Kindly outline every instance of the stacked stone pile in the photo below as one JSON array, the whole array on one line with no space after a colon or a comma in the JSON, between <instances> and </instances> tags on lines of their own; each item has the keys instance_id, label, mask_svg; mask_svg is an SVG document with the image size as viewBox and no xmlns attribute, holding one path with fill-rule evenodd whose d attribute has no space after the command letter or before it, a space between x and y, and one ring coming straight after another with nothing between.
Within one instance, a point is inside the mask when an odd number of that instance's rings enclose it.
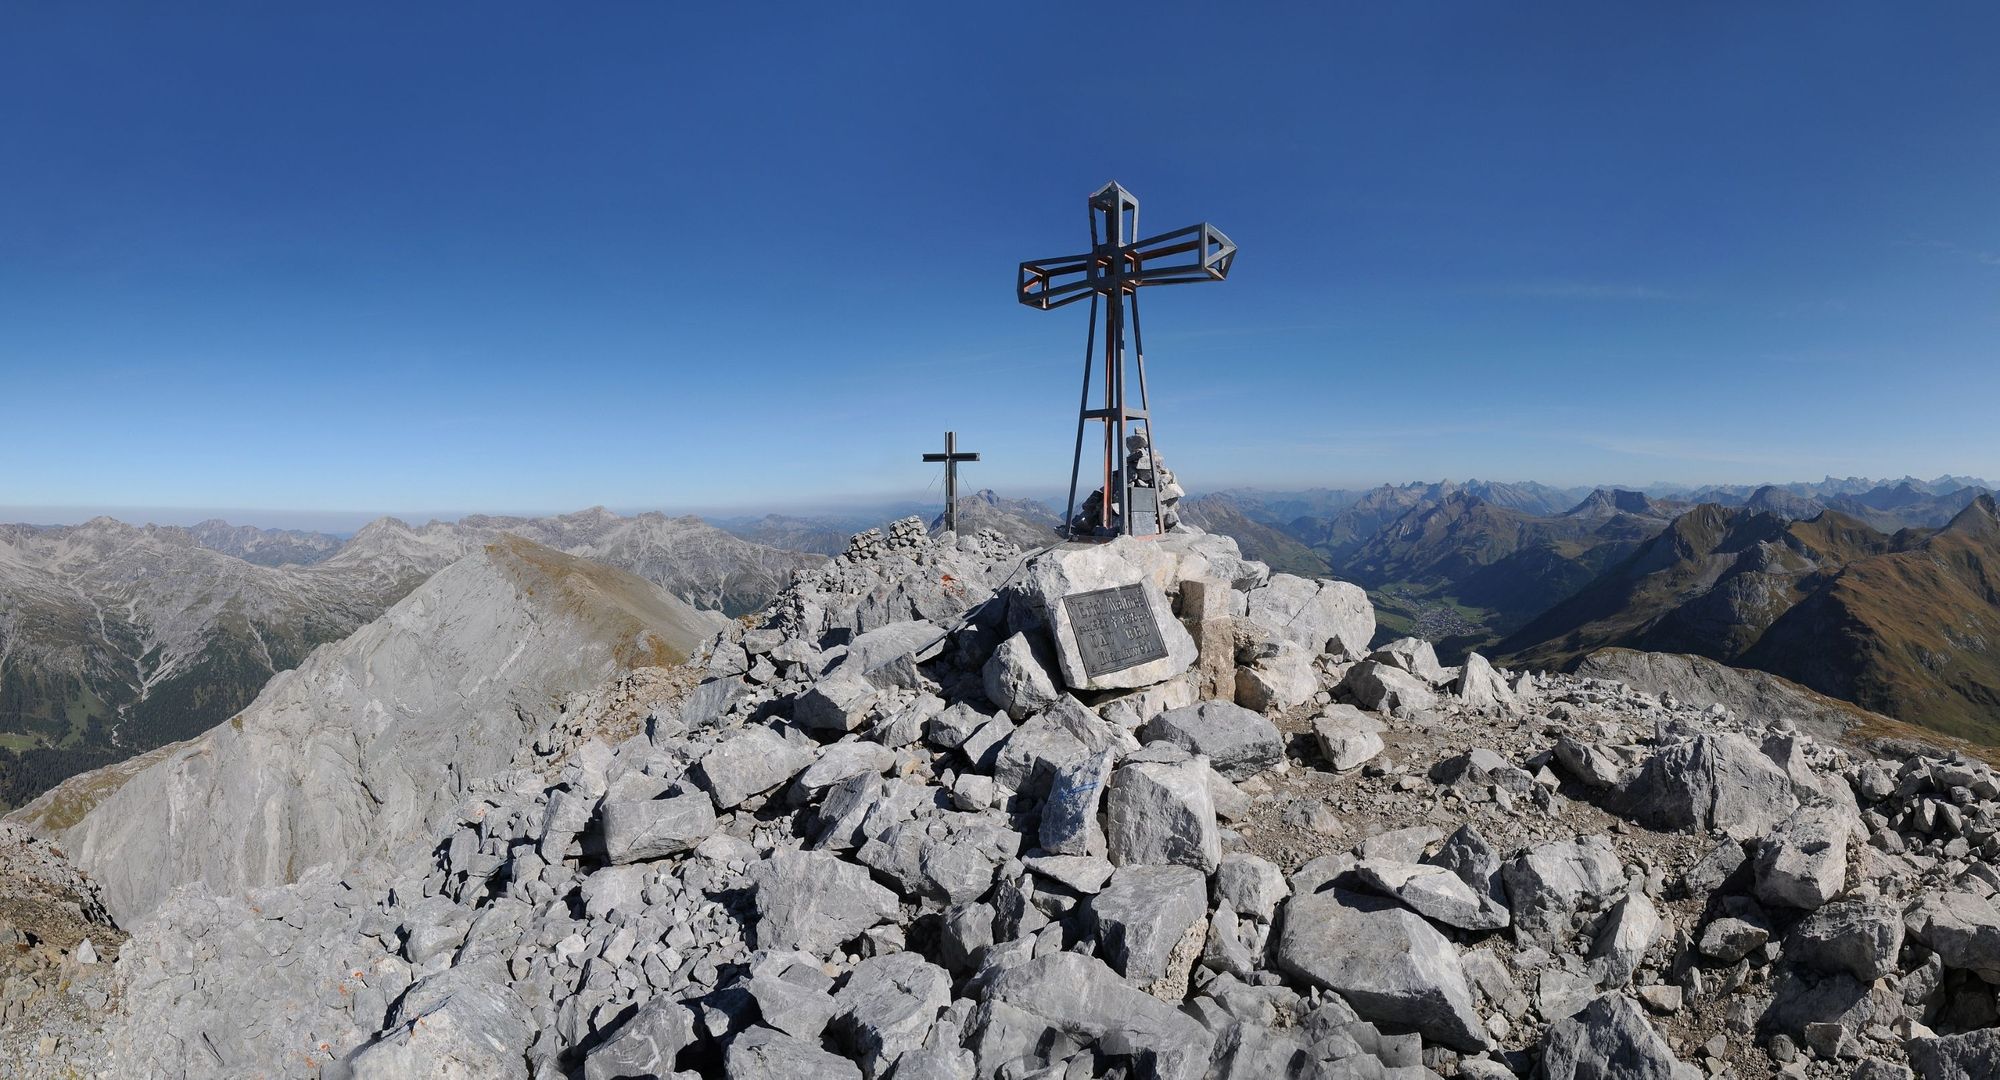
<instances>
[{"instance_id":1,"label":"stacked stone pile","mask_svg":"<svg viewBox=\"0 0 2000 1080\"><path fill-rule=\"evenodd\" d=\"M454 827L394 864L368 863L237 897L180 889L118 951L121 1009L65 1063L109 1075L853 1078L1432 1078L1594 1080L1720 1076L1946 1080L2000 1075L2000 779L1987 765L1910 746L1842 747L1592 679L1498 671L1478 656L1451 668L1416 638L1374 647L1375 615L1358 587L1271 574L1222 538L1191 532L1023 554L988 536L937 542L901 522L796 583L757 624L721 633L694 662L700 684L643 708L643 729L608 742L576 719L633 699L635 684L584 697L506 773L472 780ZM1107 671L1067 597L1136 587L1164 654Z\"/></svg>"},{"instance_id":2,"label":"stacked stone pile","mask_svg":"<svg viewBox=\"0 0 2000 1080\"><path fill-rule=\"evenodd\" d=\"M1126 436L1126 454L1124 470L1112 472L1110 490L1118 493L1124 491L1124 477L1130 474L1134 488L1149 489L1156 493L1161 531L1171 531L1180 525L1177 506L1185 492L1164 460L1150 444L1144 431L1135 431ZM1080 535L1087 535L1100 528L1106 489L1100 488L1090 494L1072 521ZM1114 497L1111 516L1112 532L1116 532L1122 524L1124 509Z\"/></svg>"}]
</instances>

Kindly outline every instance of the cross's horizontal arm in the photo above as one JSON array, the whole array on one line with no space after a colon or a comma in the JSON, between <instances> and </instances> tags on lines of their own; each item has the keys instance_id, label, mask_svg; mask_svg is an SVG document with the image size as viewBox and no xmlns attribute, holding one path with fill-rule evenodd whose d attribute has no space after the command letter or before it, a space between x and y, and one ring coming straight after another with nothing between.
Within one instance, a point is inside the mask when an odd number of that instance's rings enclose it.
<instances>
[{"instance_id":1,"label":"cross's horizontal arm","mask_svg":"<svg viewBox=\"0 0 2000 1080\"><path fill-rule=\"evenodd\" d=\"M1046 310L1066 305L1094 293L1109 293L1115 288L1130 290L1142 286L1225 280L1237 247L1214 226L1203 223L1150 237L1114 250L1107 246L1089 253L1021 263L1017 285L1018 302Z\"/></svg>"}]
</instances>

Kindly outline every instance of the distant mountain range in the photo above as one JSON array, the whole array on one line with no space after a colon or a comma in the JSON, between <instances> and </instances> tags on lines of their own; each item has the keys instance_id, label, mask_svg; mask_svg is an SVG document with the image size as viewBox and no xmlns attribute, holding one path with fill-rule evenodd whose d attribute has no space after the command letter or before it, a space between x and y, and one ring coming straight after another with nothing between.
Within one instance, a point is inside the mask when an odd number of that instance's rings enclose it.
<instances>
[{"instance_id":1,"label":"distant mountain range","mask_svg":"<svg viewBox=\"0 0 2000 1080\"><path fill-rule=\"evenodd\" d=\"M1530 482L1421 482L1362 490L1216 491L1181 501L1188 523L1235 538L1246 554L1290 574L1343 577L1370 589L1384 640L1414 632L1437 642L1447 663L1476 648L1532 665L1569 665L1610 646L1682 652L1773 672L1835 697L1951 733L2000 742L2000 663L1987 643L2000 643L2000 555L1988 550L1991 488L1975 477L1856 479L1734 487L1565 488ZM13 805L71 774L191 736L235 714L277 673L299 666L314 647L346 637L443 568L509 535L632 573L696 608L736 615L759 609L800 571L846 549L851 534L889 523L888 507L843 515L743 517L718 521L594 509L551 517L473 517L418 526L383 517L349 537L206 521L193 527L133 526L103 517L74 527L0 526L0 804ZM1060 513L1046 502L981 491L960 499L961 530L994 529L1026 548L1053 542Z\"/></svg>"},{"instance_id":2,"label":"distant mountain range","mask_svg":"<svg viewBox=\"0 0 2000 1080\"><path fill-rule=\"evenodd\" d=\"M1203 507L1205 526L1237 537L1245 548L1273 549L1272 531L1305 546L1327 573L1363 584L1375 600L1382 639L1413 633L1435 640L1448 663L1470 649L1499 653L1521 667L1571 667L1597 651L1614 647L1691 654L1779 674L1825 694L1937 730L1990 744L2000 742L2000 590L2000 552L1987 546L1994 496L1977 477L1882 482L1855 478L1744 487L1567 490L1534 484L1418 483L1360 491L1220 492L1186 501Z\"/></svg>"},{"instance_id":3,"label":"distant mountain range","mask_svg":"<svg viewBox=\"0 0 2000 1080\"><path fill-rule=\"evenodd\" d=\"M346 637L444 567L510 534L637 575L695 607L734 615L761 608L799 572L822 557L748 542L698 520L652 514L624 517L596 508L575 514L538 518L475 517L414 527L390 517L371 523L325 556L317 534L248 529L211 521L195 528L134 526L103 517L74 527L0 526L0 804L13 805L72 774L198 734L243 709L275 674L298 666L314 647Z\"/></svg>"}]
</instances>

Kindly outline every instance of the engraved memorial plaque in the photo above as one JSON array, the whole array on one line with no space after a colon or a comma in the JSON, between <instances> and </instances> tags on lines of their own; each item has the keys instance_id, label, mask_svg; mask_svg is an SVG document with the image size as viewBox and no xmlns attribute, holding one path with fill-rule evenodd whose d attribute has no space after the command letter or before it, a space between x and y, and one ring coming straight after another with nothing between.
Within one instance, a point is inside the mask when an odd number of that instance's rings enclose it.
<instances>
[{"instance_id":1,"label":"engraved memorial plaque","mask_svg":"<svg viewBox=\"0 0 2000 1080\"><path fill-rule=\"evenodd\" d=\"M1132 584L1065 596L1063 600L1086 673L1093 678L1164 658L1169 654L1142 584Z\"/></svg>"}]
</instances>

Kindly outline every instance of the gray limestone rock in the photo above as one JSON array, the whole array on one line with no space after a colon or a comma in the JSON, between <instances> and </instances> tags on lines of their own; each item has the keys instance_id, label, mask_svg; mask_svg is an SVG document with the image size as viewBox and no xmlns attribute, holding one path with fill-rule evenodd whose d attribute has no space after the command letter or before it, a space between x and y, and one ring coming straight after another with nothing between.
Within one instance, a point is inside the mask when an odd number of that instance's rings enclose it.
<instances>
[{"instance_id":1,"label":"gray limestone rock","mask_svg":"<svg viewBox=\"0 0 2000 1080\"><path fill-rule=\"evenodd\" d=\"M1002 643L982 669L984 689L989 700L1019 722L1057 702L1060 692L1050 671L1057 663L1038 632L1032 638L1028 632L1018 632Z\"/></svg>"},{"instance_id":2,"label":"gray limestone rock","mask_svg":"<svg viewBox=\"0 0 2000 1080\"><path fill-rule=\"evenodd\" d=\"M693 771L694 779L713 797L717 809L733 809L752 797L788 781L812 761L812 751L788 742L766 727L749 727L719 742L704 755Z\"/></svg>"},{"instance_id":3,"label":"gray limestone rock","mask_svg":"<svg viewBox=\"0 0 2000 1080\"><path fill-rule=\"evenodd\" d=\"M662 994L650 999L587 1053L584 1059L584 1080L621 1080L628 1077L663 1076L674 1071L675 1059L682 1049L694 1040L694 1017L686 1008Z\"/></svg>"},{"instance_id":4,"label":"gray limestone rock","mask_svg":"<svg viewBox=\"0 0 2000 1080\"><path fill-rule=\"evenodd\" d=\"M1020 588L1034 612L1047 622L1054 639L1058 664L1065 687L1078 691L1140 687L1165 681L1189 670L1198 656L1193 638L1175 617L1165 594L1145 569L1145 560L1150 557L1142 542L1121 538L1109 543L1085 547L1058 547L1026 562ZM1086 669L1071 608L1066 597L1129 585L1139 585L1166 652L1164 657L1118 670L1091 675Z\"/></svg>"},{"instance_id":5,"label":"gray limestone rock","mask_svg":"<svg viewBox=\"0 0 2000 1080\"><path fill-rule=\"evenodd\" d=\"M1439 661L1430 642L1414 637L1405 637L1391 642L1370 654L1367 659L1400 669L1419 678L1432 687L1440 686L1446 682L1446 673Z\"/></svg>"},{"instance_id":6,"label":"gray limestone rock","mask_svg":"<svg viewBox=\"0 0 2000 1080\"><path fill-rule=\"evenodd\" d=\"M1319 688L1315 662L1320 655L1290 640L1279 640L1257 649L1247 662L1236 668L1233 683L1234 703L1257 712L1277 712L1302 704L1311 699Z\"/></svg>"},{"instance_id":7,"label":"gray limestone rock","mask_svg":"<svg viewBox=\"0 0 2000 1080\"><path fill-rule=\"evenodd\" d=\"M1364 707L1380 712L1392 712L1398 709L1425 711L1435 708L1436 696L1433 690L1419 678L1395 667L1372 661L1363 661L1349 670L1342 683L1342 688Z\"/></svg>"},{"instance_id":8,"label":"gray limestone rock","mask_svg":"<svg viewBox=\"0 0 2000 1080\"><path fill-rule=\"evenodd\" d=\"M754 891L756 944L762 949L801 949L821 956L873 926L896 917L899 906L895 893L873 881L866 869L825 852L780 851L750 867L749 875Z\"/></svg>"},{"instance_id":9,"label":"gray limestone rock","mask_svg":"<svg viewBox=\"0 0 2000 1080\"><path fill-rule=\"evenodd\" d=\"M1105 799L1105 825L1109 859L1114 865L1171 863L1192 866L1206 873L1219 863L1221 852L1213 804L1204 769L1194 767L1195 761L1179 765L1144 762L1122 766L1113 773Z\"/></svg>"},{"instance_id":10,"label":"gray limestone rock","mask_svg":"<svg viewBox=\"0 0 2000 1080\"><path fill-rule=\"evenodd\" d=\"M1987 1080L2000 1075L2000 1028L1985 1028L1954 1035L1914 1038L1907 1045L1910 1060L1921 1080Z\"/></svg>"},{"instance_id":11,"label":"gray limestone rock","mask_svg":"<svg viewBox=\"0 0 2000 1080\"><path fill-rule=\"evenodd\" d=\"M1214 1039L1196 1019L1128 984L1096 958L1058 951L1011 965L995 975L971 1017L966 1045L975 1052L979 1076L993 1076L1003 1064L1025 1059L1051 1065L1088 1050L1128 1064L1134 1075L1162 1080L1202 1080L1209 1068Z\"/></svg>"},{"instance_id":12,"label":"gray limestone rock","mask_svg":"<svg viewBox=\"0 0 2000 1080\"><path fill-rule=\"evenodd\" d=\"M924 728L924 738L931 745L941 750L957 750L970 735L989 719L988 715L977 710L969 704L961 702L950 706L926 721Z\"/></svg>"},{"instance_id":13,"label":"gray limestone rock","mask_svg":"<svg viewBox=\"0 0 2000 1080\"><path fill-rule=\"evenodd\" d=\"M1593 836L1577 841L1558 841L1537 846L1506 863L1501 871L1518 934L1525 940L1546 942L1566 934L1574 915L1580 910L1594 910L1626 889L1626 878L1615 850L1601 837Z\"/></svg>"},{"instance_id":14,"label":"gray limestone rock","mask_svg":"<svg viewBox=\"0 0 2000 1080\"><path fill-rule=\"evenodd\" d=\"M693 731L714 726L727 711L749 693L744 679L737 677L725 677L706 680L695 688L681 704L678 717L684 731Z\"/></svg>"},{"instance_id":15,"label":"gray limestone rock","mask_svg":"<svg viewBox=\"0 0 2000 1080\"><path fill-rule=\"evenodd\" d=\"M1107 883L1092 899L1088 908L1101 953L1113 968L1138 987L1147 988L1166 974L1169 956L1191 926L1207 913L1206 881L1202 871L1180 865L1130 865L1116 869Z\"/></svg>"},{"instance_id":16,"label":"gray limestone rock","mask_svg":"<svg viewBox=\"0 0 2000 1080\"><path fill-rule=\"evenodd\" d=\"M823 1049L817 1040L800 1039L761 1026L744 1031L731 1042L724 1059L727 1080L862 1080L862 1072L855 1064Z\"/></svg>"},{"instance_id":17,"label":"gray limestone rock","mask_svg":"<svg viewBox=\"0 0 2000 1080\"><path fill-rule=\"evenodd\" d=\"M1894 972L1905 933L1903 913L1894 906L1880 901L1838 900L1822 906L1797 925L1785 939L1784 952L1788 960L1828 972L1846 971L1862 982L1871 982Z\"/></svg>"},{"instance_id":18,"label":"gray limestone rock","mask_svg":"<svg viewBox=\"0 0 2000 1080\"><path fill-rule=\"evenodd\" d=\"M1541 1042L1542 1074L1547 1080L1677 1080L1682 1066L1662 1037L1656 1032L1637 1003L1621 994L1608 994L1598 997L1573 1016L1550 1025Z\"/></svg>"},{"instance_id":19,"label":"gray limestone rock","mask_svg":"<svg viewBox=\"0 0 2000 1080\"><path fill-rule=\"evenodd\" d=\"M1733 880L1747 862L1742 842L1732 839L1725 839L1713 848L1682 875L1680 890L1689 897L1703 897L1720 889Z\"/></svg>"},{"instance_id":20,"label":"gray limestone rock","mask_svg":"<svg viewBox=\"0 0 2000 1080\"><path fill-rule=\"evenodd\" d=\"M1629 983L1664 927L1657 907L1643 893L1631 892L1608 912L1597 930L1591 953L1600 974L1600 986L1621 987Z\"/></svg>"},{"instance_id":21,"label":"gray limestone rock","mask_svg":"<svg viewBox=\"0 0 2000 1080\"><path fill-rule=\"evenodd\" d=\"M865 725L882 699L882 690L843 664L813 684L794 704L792 719L799 726L811 731L848 732L858 730Z\"/></svg>"},{"instance_id":22,"label":"gray limestone rock","mask_svg":"<svg viewBox=\"0 0 2000 1080\"><path fill-rule=\"evenodd\" d=\"M1037 715L1018 726L995 752L991 773L996 783L1034 797L1045 796L1059 771L1088 757L1092 751L1062 724L1047 715Z\"/></svg>"},{"instance_id":23,"label":"gray limestone rock","mask_svg":"<svg viewBox=\"0 0 2000 1080\"><path fill-rule=\"evenodd\" d=\"M1268 924L1273 921L1278 906L1290 892L1280 867L1261 857L1250 853L1232 852L1223 856L1214 874L1213 891L1217 902L1225 904L1240 915L1251 917Z\"/></svg>"},{"instance_id":24,"label":"gray limestone rock","mask_svg":"<svg viewBox=\"0 0 2000 1080\"><path fill-rule=\"evenodd\" d=\"M1632 782L1624 800L1631 813L1656 827L1674 829L1720 829L1734 839L1746 840L1762 836L1780 824L1798 805L1789 776L1746 737L1731 733L1703 733L1663 749L1648 759Z\"/></svg>"},{"instance_id":25,"label":"gray limestone rock","mask_svg":"<svg viewBox=\"0 0 2000 1080\"><path fill-rule=\"evenodd\" d=\"M1452 692L1466 705L1475 708L1494 708L1512 705L1515 701L1515 694L1505 681L1484 657L1471 652L1452 686Z\"/></svg>"},{"instance_id":26,"label":"gray limestone rock","mask_svg":"<svg viewBox=\"0 0 2000 1080\"><path fill-rule=\"evenodd\" d=\"M934 657L945 638L943 628L924 618L887 623L855 636L848 644L846 653L839 664L839 668L871 684L885 689L894 686L910 687L915 684L915 663Z\"/></svg>"},{"instance_id":27,"label":"gray limestone rock","mask_svg":"<svg viewBox=\"0 0 2000 1080\"><path fill-rule=\"evenodd\" d=\"M1057 771L1040 815L1039 838L1042 849L1052 855L1084 856L1104 854L1106 841L1098 818L1103 790L1112 775L1112 754L1106 751L1067 765Z\"/></svg>"},{"instance_id":28,"label":"gray limestone rock","mask_svg":"<svg viewBox=\"0 0 2000 1080\"><path fill-rule=\"evenodd\" d=\"M1830 804L1810 804L1799 808L1758 842L1755 861L1756 895L1765 902L1808 910L1815 909L1842 892L1847 867L1846 844L1851 825L1847 817Z\"/></svg>"},{"instance_id":29,"label":"gray limestone rock","mask_svg":"<svg viewBox=\"0 0 2000 1080\"><path fill-rule=\"evenodd\" d=\"M1048 878L1081 895L1091 895L1100 890L1115 869L1106 858L1094 856L1043 855L1027 857L1024 861L1026 867L1036 874Z\"/></svg>"},{"instance_id":30,"label":"gray limestone rock","mask_svg":"<svg viewBox=\"0 0 2000 1080\"><path fill-rule=\"evenodd\" d=\"M696 792L665 799L608 802L601 811L606 858L614 865L658 859L691 850L715 830L716 822L710 797L704 793Z\"/></svg>"},{"instance_id":31,"label":"gray limestone rock","mask_svg":"<svg viewBox=\"0 0 2000 1080\"><path fill-rule=\"evenodd\" d=\"M1346 582L1308 579L1286 574L1273 574L1265 585L1248 593L1247 620L1314 652L1341 652L1352 657L1364 656L1375 631L1375 613L1363 588Z\"/></svg>"},{"instance_id":32,"label":"gray limestone rock","mask_svg":"<svg viewBox=\"0 0 2000 1080\"><path fill-rule=\"evenodd\" d=\"M1908 913L1905 924L1909 935L1937 954L1947 968L1974 972L1991 981L2000 982L2000 910L1989 900L1969 892L1950 890L1924 895Z\"/></svg>"},{"instance_id":33,"label":"gray limestone rock","mask_svg":"<svg viewBox=\"0 0 2000 1080\"><path fill-rule=\"evenodd\" d=\"M1474 1006L1455 947L1423 918L1389 900L1328 887L1315 893L1295 894L1285 905L1276 959L1282 970L1311 984L1337 992L1362 1018L1417 1030L1426 1038L1464 1052L1480 1052L1492 1042Z\"/></svg>"},{"instance_id":34,"label":"gray limestone rock","mask_svg":"<svg viewBox=\"0 0 2000 1080\"><path fill-rule=\"evenodd\" d=\"M951 1002L951 979L948 973L912 952L895 952L861 961L835 997L837 1009L832 1028L858 1060L866 1077L883 1077L905 1055L924 1046L937 1015Z\"/></svg>"},{"instance_id":35,"label":"gray limestone rock","mask_svg":"<svg viewBox=\"0 0 2000 1080\"><path fill-rule=\"evenodd\" d=\"M1384 745L1381 735L1384 726L1378 719L1350 705L1335 704L1313 720L1313 734L1322 755L1335 771L1344 772L1361 766L1382 752Z\"/></svg>"},{"instance_id":36,"label":"gray limestone rock","mask_svg":"<svg viewBox=\"0 0 2000 1080\"><path fill-rule=\"evenodd\" d=\"M755 953L749 960L749 977L740 985L757 1004L760 1019L766 1025L786 1034L803 1039L818 1039L837 1010L832 991L834 979L822 969L820 961L808 952L778 950Z\"/></svg>"},{"instance_id":37,"label":"gray limestone rock","mask_svg":"<svg viewBox=\"0 0 2000 1080\"><path fill-rule=\"evenodd\" d=\"M1736 963L1770 940L1770 931L1764 925L1741 918L1726 916L1712 920L1704 929L1696 947L1702 955L1721 963L1730 964Z\"/></svg>"},{"instance_id":38,"label":"gray limestone rock","mask_svg":"<svg viewBox=\"0 0 2000 1080\"><path fill-rule=\"evenodd\" d=\"M878 775L892 768L897 760L895 751L879 743L867 741L840 742L822 748L814 761L794 777L793 786L800 799L809 802L818 798L836 784L858 775Z\"/></svg>"},{"instance_id":39,"label":"gray limestone rock","mask_svg":"<svg viewBox=\"0 0 2000 1080\"><path fill-rule=\"evenodd\" d=\"M1142 727L1139 734L1144 742L1167 741L1196 754L1208 756L1213 770L1232 780L1244 780L1273 765L1283 758L1283 747L1277 729L1263 716L1230 702L1213 700L1159 714Z\"/></svg>"},{"instance_id":40,"label":"gray limestone rock","mask_svg":"<svg viewBox=\"0 0 2000 1080\"><path fill-rule=\"evenodd\" d=\"M1423 858L1424 862L1450 870L1478 893L1504 902L1506 897L1500 875L1502 863L1499 852L1468 822L1446 838L1435 853Z\"/></svg>"},{"instance_id":41,"label":"gray limestone rock","mask_svg":"<svg viewBox=\"0 0 2000 1080\"><path fill-rule=\"evenodd\" d=\"M1469 930L1492 930L1506 927L1511 920L1507 908L1482 891L1476 891L1450 870L1434 865L1364 858L1354 869L1360 879L1371 888L1402 903L1422 915L1447 925Z\"/></svg>"},{"instance_id":42,"label":"gray limestone rock","mask_svg":"<svg viewBox=\"0 0 2000 1080\"><path fill-rule=\"evenodd\" d=\"M486 1077L526 1077L525 1054L534 1034L529 1013L497 965L474 965L448 969L411 987L397 1008L390 1029L353 1053L346 1062L352 1080L393 1080L413 1076L439 1077L448 1080L475 1080Z\"/></svg>"}]
</instances>

